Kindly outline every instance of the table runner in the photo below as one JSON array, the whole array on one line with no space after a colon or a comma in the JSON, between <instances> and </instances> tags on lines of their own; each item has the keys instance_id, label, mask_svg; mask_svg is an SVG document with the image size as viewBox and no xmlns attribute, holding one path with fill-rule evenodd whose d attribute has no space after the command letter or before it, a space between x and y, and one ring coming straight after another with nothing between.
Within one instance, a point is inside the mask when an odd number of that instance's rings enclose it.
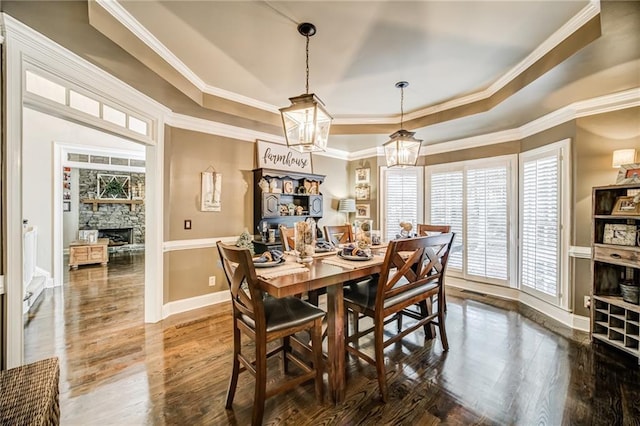
<instances>
[{"instance_id":1,"label":"table runner","mask_svg":"<svg viewBox=\"0 0 640 426\"><path fill-rule=\"evenodd\" d=\"M284 263L284 264L269 268L256 268L256 274L261 277L265 279L275 278L281 276L303 272L309 272L308 268L301 264L296 263L294 262L288 261Z\"/></svg>"},{"instance_id":2,"label":"table runner","mask_svg":"<svg viewBox=\"0 0 640 426\"><path fill-rule=\"evenodd\" d=\"M333 265L342 267L348 269L355 269L373 266L377 265L382 264L384 260L384 256L375 255L373 259L364 261L354 261L341 258L336 255L335 257L323 259L322 262Z\"/></svg>"}]
</instances>

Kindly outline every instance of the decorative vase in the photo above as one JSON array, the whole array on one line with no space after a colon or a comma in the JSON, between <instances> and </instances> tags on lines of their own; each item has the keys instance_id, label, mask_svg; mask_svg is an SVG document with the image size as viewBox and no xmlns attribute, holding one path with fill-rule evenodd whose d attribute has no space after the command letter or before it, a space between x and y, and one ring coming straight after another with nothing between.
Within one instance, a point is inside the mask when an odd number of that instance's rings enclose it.
<instances>
[{"instance_id":1,"label":"decorative vase","mask_svg":"<svg viewBox=\"0 0 640 426\"><path fill-rule=\"evenodd\" d=\"M316 235L316 224L314 220L310 218L305 221L297 222L294 225L294 236L295 250L297 257L297 261L301 263L311 263L313 259L312 257L315 253Z\"/></svg>"}]
</instances>

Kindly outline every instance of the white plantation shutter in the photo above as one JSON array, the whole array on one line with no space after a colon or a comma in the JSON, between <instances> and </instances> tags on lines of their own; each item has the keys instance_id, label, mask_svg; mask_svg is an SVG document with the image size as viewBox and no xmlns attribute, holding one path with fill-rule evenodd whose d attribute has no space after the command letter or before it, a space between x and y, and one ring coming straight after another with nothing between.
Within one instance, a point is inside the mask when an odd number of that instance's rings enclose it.
<instances>
[{"instance_id":1,"label":"white plantation shutter","mask_svg":"<svg viewBox=\"0 0 640 426\"><path fill-rule=\"evenodd\" d=\"M517 204L514 200L517 188L516 155L503 156L428 167L429 207L428 223L439 225L450 225L456 234L448 267L464 277L476 281L502 285L515 285L517 262L516 240Z\"/></svg>"},{"instance_id":2,"label":"white plantation shutter","mask_svg":"<svg viewBox=\"0 0 640 426\"><path fill-rule=\"evenodd\" d=\"M455 237L448 263L448 268L462 270L463 238L463 170L457 171L436 172L431 174L430 179L430 200L429 202L430 214L429 224L438 225L451 225L451 231L455 233Z\"/></svg>"},{"instance_id":3,"label":"white plantation shutter","mask_svg":"<svg viewBox=\"0 0 640 426\"><path fill-rule=\"evenodd\" d=\"M384 223L383 225L384 235L387 240L395 239L396 236L400 231L399 223L403 221L412 222L415 231L418 222L422 215L421 209L422 203L421 191L422 179L422 168L417 167L409 168L387 168L383 169L384 200L383 211Z\"/></svg>"},{"instance_id":4,"label":"white plantation shutter","mask_svg":"<svg viewBox=\"0 0 640 426\"><path fill-rule=\"evenodd\" d=\"M466 220L467 224L466 245L466 270L467 274L501 280L508 280L509 259L508 246L509 237L508 226L508 171L506 165L488 168L466 169Z\"/></svg>"},{"instance_id":5,"label":"white plantation shutter","mask_svg":"<svg viewBox=\"0 0 640 426\"><path fill-rule=\"evenodd\" d=\"M559 152L553 152L540 158L524 159L522 163L521 224L521 285L554 297L559 296L560 228L560 179Z\"/></svg>"}]
</instances>

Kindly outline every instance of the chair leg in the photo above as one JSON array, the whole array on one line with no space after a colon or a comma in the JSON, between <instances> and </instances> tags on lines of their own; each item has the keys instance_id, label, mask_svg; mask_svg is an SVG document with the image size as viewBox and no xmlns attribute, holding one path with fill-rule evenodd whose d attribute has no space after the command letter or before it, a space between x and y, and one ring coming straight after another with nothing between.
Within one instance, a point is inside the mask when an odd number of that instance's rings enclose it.
<instances>
[{"instance_id":1,"label":"chair leg","mask_svg":"<svg viewBox=\"0 0 640 426\"><path fill-rule=\"evenodd\" d=\"M447 306L446 301L445 290L444 286L443 286L441 294L442 295L438 296L442 298L442 309L445 314L447 311ZM438 300L438 304L440 304L440 300Z\"/></svg>"},{"instance_id":2,"label":"chair leg","mask_svg":"<svg viewBox=\"0 0 640 426\"><path fill-rule=\"evenodd\" d=\"M356 336L359 332L359 316L358 312L354 311L351 311L352 317L353 331L353 335ZM353 346L355 347L359 347L359 338L356 337L355 341L353 342Z\"/></svg>"},{"instance_id":3,"label":"chair leg","mask_svg":"<svg viewBox=\"0 0 640 426\"><path fill-rule=\"evenodd\" d=\"M319 300L319 295L317 291L312 291L309 291L307 295L308 297L308 302L313 305L316 306L318 306Z\"/></svg>"},{"instance_id":4,"label":"chair leg","mask_svg":"<svg viewBox=\"0 0 640 426\"><path fill-rule=\"evenodd\" d=\"M228 409L231 409L237 386L240 365L239 364L239 357L241 345L240 331L237 327L236 321L234 317L233 324L233 351L232 372L231 377L229 383L225 407Z\"/></svg>"},{"instance_id":5,"label":"chair leg","mask_svg":"<svg viewBox=\"0 0 640 426\"><path fill-rule=\"evenodd\" d=\"M425 338L429 339L433 339L435 336L435 329L431 323L428 323L423 326L425 335ZM426 318L430 314L430 310L427 305L427 301L424 300L418 303L420 311L422 318Z\"/></svg>"},{"instance_id":6,"label":"chair leg","mask_svg":"<svg viewBox=\"0 0 640 426\"><path fill-rule=\"evenodd\" d=\"M282 349L282 366L284 374L288 373L289 369L289 361L287 356L288 355L286 354L291 352L290 340L290 336L286 336L282 338L283 351Z\"/></svg>"},{"instance_id":7,"label":"chair leg","mask_svg":"<svg viewBox=\"0 0 640 426\"><path fill-rule=\"evenodd\" d=\"M322 319L317 319L314 324L311 334L313 348L314 360L313 362L316 373L315 382L315 389L316 397L319 403L323 404L323 364L322 341Z\"/></svg>"},{"instance_id":8,"label":"chair leg","mask_svg":"<svg viewBox=\"0 0 640 426\"><path fill-rule=\"evenodd\" d=\"M386 403L388 399L388 393L387 388L385 367L384 358L384 352L383 329L384 327L383 320L378 321L376 318L376 323L374 331L375 361L381 397L382 401Z\"/></svg>"},{"instance_id":9,"label":"chair leg","mask_svg":"<svg viewBox=\"0 0 640 426\"><path fill-rule=\"evenodd\" d=\"M264 336L260 336L257 334L255 343L256 347L256 354L255 367L256 371L254 400L252 418L252 426L258 426L262 424L266 394L266 376L267 370L266 365L267 361L266 356L266 341L264 340Z\"/></svg>"},{"instance_id":10,"label":"chair leg","mask_svg":"<svg viewBox=\"0 0 640 426\"><path fill-rule=\"evenodd\" d=\"M445 326L445 305L441 306L438 300L438 325L443 348L445 352L449 350L448 340L447 338Z\"/></svg>"},{"instance_id":11,"label":"chair leg","mask_svg":"<svg viewBox=\"0 0 640 426\"><path fill-rule=\"evenodd\" d=\"M397 331L401 333L403 321L403 317L402 312L398 312L396 315L397 325Z\"/></svg>"}]
</instances>

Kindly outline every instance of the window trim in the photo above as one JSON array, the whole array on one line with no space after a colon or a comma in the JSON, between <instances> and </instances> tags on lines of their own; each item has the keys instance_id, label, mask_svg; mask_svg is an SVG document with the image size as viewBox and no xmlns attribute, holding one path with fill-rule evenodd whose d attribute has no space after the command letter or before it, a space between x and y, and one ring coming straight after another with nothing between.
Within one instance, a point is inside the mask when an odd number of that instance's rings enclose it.
<instances>
[{"instance_id":1,"label":"window trim","mask_svg":"<svg viewBox=\"0 0 640 426\"><path fill-rule=\"evenodd\" d=\"M520 153L518 161L518 194L522 194L524 189L523 171L524 162L534 159L547 157L551 154L558 154L560 183L558 197L559 201L559 211L558 218L559 222L558 245L559 258L558 267L558 294L554 297L538 290L522 285L522 252L523 206L524 198L520 197L518 205L519 216L518 223L518 239L519 243L518 256L519 260L518 277L518 289L529 295L566 310L571 310L573 295L573 287L569 278L569 252L571 233L571 199L572 195L571 188L571 139L566 139Z\"/></svg>"},{"instance_id":2,"label":"window trim","mask_svg":"<svg viewBox=\"0 0 640 426\"><path fill-rule=\"evenodd\" d=\"M428 207L430 202L430 195L426 195L426 190L431 188L431 174L446 171L463 171L463 269L448 268L448 275L459 277L466 280L496 285L504 287L517 288L519 274L518 267L519 263L518 248L518 179L518 154L509 154L500 156L427 166L425 173L425 196L424 217L426 223L431 223L430 211ZM507 251L509 258L507 266L507 279L503 280L470 274L466 272L468 251L466 245L468 241L467 234L467 199L465 195L467 187L467 169L488 168L499 165L506 165L508 182L507 187Z\"/></svg>"}]
</instances>

